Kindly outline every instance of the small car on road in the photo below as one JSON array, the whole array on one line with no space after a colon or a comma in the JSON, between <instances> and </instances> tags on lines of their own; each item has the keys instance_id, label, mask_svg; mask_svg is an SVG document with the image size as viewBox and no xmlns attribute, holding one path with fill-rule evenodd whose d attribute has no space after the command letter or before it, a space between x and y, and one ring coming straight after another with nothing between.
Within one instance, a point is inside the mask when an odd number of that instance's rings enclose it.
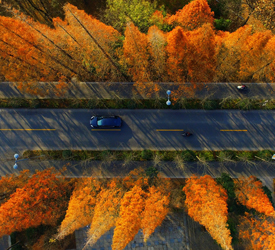
<instances>
[{"instance_id":1,"label":"small car on road","mask_svg":"<svg viewBox=\"0 0 275 250\"><path fill-rule=\"evenodd\" d=\"M90 120L90 124L92 128L97 128L101 129L110 128L120 128L122 125L122 119L118 116L92 116Z\"/></svg>"}]
</instances>

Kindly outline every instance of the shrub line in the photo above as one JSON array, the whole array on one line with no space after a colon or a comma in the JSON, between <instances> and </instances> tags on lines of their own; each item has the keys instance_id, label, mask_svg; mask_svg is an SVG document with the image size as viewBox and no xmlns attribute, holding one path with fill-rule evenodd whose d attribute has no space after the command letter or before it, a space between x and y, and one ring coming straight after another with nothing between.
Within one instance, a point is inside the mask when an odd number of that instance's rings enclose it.
<instances>
[{"instance_id":1,"label":"shrub line","mask_svg":"<svg viewBox=\"0 0 275 250\"><path fill-rule=\"evenodd\" d=\"M275 109L275 100L260 100L244 98L246 99L224 99L222 100L218 99L214 100L208 99L181 99L176 102L172 102L171 106L166 106L166 99L33 99L14 98L10 99L0 99L0 108L29 108L33 109L40 108L45 108L52 109L56 108L61 109L61 108L68 109L203 109L207 110L228 109L255 110L270 110Z\"/></svg>"},{"instance_id":2,"label":"shrub line","mask_svg":"<svg viewBox=\"0 0 275 250\"><path fill-rule=\"evenodd\" d=\"M123 160L124 161L153 161L157 159L157 161L174 161L175 159L180 157L181 160L188 162L203 161L203 162L220 161L249 162L254 161L272 161L272 155L274 154L271 150L251 151L235 151L231 150L217 151L194 151L190 150L176 151L154 151L150 150L134 151L108 150L102 150L104 151L96 150L45 150L47 151L39 150L28 150L23 153L23 157L27 158L37 156L41 156L41 158L49 160L64 160L77 161L86 160L109 161Z\"/></svg>"}]
</instances>

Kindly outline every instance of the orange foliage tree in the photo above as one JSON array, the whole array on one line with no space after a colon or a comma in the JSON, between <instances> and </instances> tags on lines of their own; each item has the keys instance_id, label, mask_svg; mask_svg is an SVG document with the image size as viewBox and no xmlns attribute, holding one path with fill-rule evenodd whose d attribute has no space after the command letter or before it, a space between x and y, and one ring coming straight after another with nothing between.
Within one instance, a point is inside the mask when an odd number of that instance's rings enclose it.
<instances>
[{"instance_id":1,"label":"orange foliage tree","mask_svg":"<svg viewBox=\"0 0 275 250\"><path fill-rule=\"evenodd\" d=\"M263 249L274 250L275 248L275 225L274 218L267 217L264 215L258 216L254 216L250 215L246 212L244 217L243 215L239 220L239 227L238 225L240 239L245 243L246 249L256 249L254 250Z\"/></svg>"},{"instance_id":2,"label":"orange foliage tree","mask_svg":"<svg viewBox=\"0 0 275 250\"><path fill-rule=\"evenodd\" d=\"M59 173L53 169L55 168L51 168L34 174L22 188L17 188L16 192L11 195L8 201L1 205L0 210L0 237L6 234L10 234L15 231L20 231L30 227L35 227L43 224L55 226L60 217L64 216L68 203L68 198L72 186L70 182L64 180L64 178L58 178L55 176Z\"/></svg>"},{"instance_id":3,"label":"orange foliage tree","mask_svg":"<svg viewBox=\"0 0 275 250\"><path fill-rule=\"evenodd\" d=\"M4 203L9 199L11 194L12 194L17 191L15 190L18 188L22 188L28 181L30 177L30 173L29 170L22 170L24 171L20 171L19 175L17 176L14 174L8 175L1 177L0 182L0 205Z\"/></svg>"},{"instance_id":4,"label":"orange foliage tree","mask_svg":"<svg viewBox=\"0 0 275 250\"><path fill-rule=\"evenodd\" d=\"M188 214L196 221L203 225L213 238L220 244L222 248L227 250L232 249L231 243L232 237L230 236L230 232L227 226L227 216L228 212L226 200L227 200L227 195L225 190L219 185L215 181L210 175L206 175L199 178L200 177L193 176L187 180L186 184L183 189L185 193L186 197L185 203L188 209Z\"/></svg>"},{"instance_id":5,"label":"orange foliage tree","mask_svg":"<svg viewBox=\"0 0 275 250\"><path fill-rule=\"evenodd\" d=\"M140 32L136 26L132 23L128 21L125 33L125 39L123 45L124 55L126 62L128 66L128 70L132 77L134 81L149 82L151 81L150 66L150 54L148 50L148 41L146 35Z\"/></svg>"},{"instance_id":6,"label":"orange foliage tree","mask_svg":"<svg viewBox=\"0 0 275 250\"><path fill-rule=\"evenodd\" d=\"M214 17L214 12L211 12L211 8L209 6L207 1L205 0L195 0L184 6L182 10L177 11L175 15L171 15L168 19L167 17L167 22L174 25L174 27L179 26L181 26L184 30L188 31L196 29L203 26L203 24L208 23L210 23L213 29Z\"/></svg>"},{"instance_id":7,"label":"orange foliage tree","mask_svg":"<svg viewBox=\"0 0 275 250\"><path fill-rule=\"evenodd\" d=\"M170 203L170 199L169 198L170 194L167 192L162 192L164 191L162 187L157 187L153 186L149 188L148 198L145 201L145 205L143 215L142 213L141 227L143 231L144 237L144 241L146 242L151 234L155 231L156 227L160 225L165 218L169 211L168 207Z\"/></svg>"},{"instance_id":8,"label":"orange foliage tree","mask_svg":"<svg viewBox=\"0 0 275 250\"><path fill-rule=\"evenodd\" d=\"M87 225L91 224L94 214L94 209L97 203L97 196L100 191L102 187L101 182L93 178L80 178L77 183L70 199L67 211L65 217L60 226L58 230L58 234L56 235L56 239L62 239L66 236L72 233L76 230Z\"/></svg>"},{"instance_id":9,"label":"orange foliage tree","mask_svg":"<svg viewBox=\"0 0 275 250\"><path fill-rule=\"evenodd\" d=\"M98 196L98 200L94 209L94 213L91 225L87 235L88 239L84 248L89 246L95 244L98 239L113 227L114 227L119 216L119 211L121 200L124 194L124 190L119 187L119 183L115 178L109 183L107 184L107 188L102 189Z\"/></svg>"},{"instance_id":10,"label":"orange foliage tree","mask_svg":"<svg viewBox=\"0 0 275 250\"><path fill-rule=\"evenodd\" d=\"M244 43L249 37L251 33L252 27L248 25L245 25L234 32L229 34L223 34L223 38L221 43L219 43L219 49L217 52L216 50L217 58L216 75L213 81L221 82L228 81L237 82L239 77L238 73L240 66L241 57L242 49Z\"/></svg>"},{"instance_id":11,"label":"orange foliage tree","mask_svg":"<svg viewBox=\"0 0 275 250\"><path fill-rule=\"evenodd\" d=\"M116 226L114 232L112 245L112 249L120 250L124 249L129 242L133 240L134 237L138 232L140 228L141 224L142 213L144 209L145 204L145 200L147 196L140 186L135 185L130 191L126 192L121 201L119 216L116 222Z\"/></svg>"},{"instance_id":12,"label":"orange foliage tree","mask_svg":"<svg viewBox=\"0 0 275 250\"><path fill-rule=\"evenodd\" d=\"M263 75L260 73L264 73L264 67L268 62L269 61L265 52L264 49L269 39L271 39L273 35L271 31L267 31L265 32L259 32L255 33L247 39L243 46L243 48L241 54L241 56L239 78L242 81L251 81L253 77L253 80L259 82L262 78L263 80ZM257 70L262 69L259 71Z\"/></svg>"},{"instance_id":13,"label":"orange foliage tree","mask_svg":"<svg viewBox=\"0 0 275 250\"><path fill-rule=\"evenodd\" d=\"M274 216L275 212L271 202L270 201L268 197L264 192L263 190L261 181L257 180L255 176L251 176L247 178L243 177L236 180L234 180L235 188L235 193L238 200L241 204L246 206L250 209L255 209L255 210L268 216Z\"/></svg>"}]
</instances>

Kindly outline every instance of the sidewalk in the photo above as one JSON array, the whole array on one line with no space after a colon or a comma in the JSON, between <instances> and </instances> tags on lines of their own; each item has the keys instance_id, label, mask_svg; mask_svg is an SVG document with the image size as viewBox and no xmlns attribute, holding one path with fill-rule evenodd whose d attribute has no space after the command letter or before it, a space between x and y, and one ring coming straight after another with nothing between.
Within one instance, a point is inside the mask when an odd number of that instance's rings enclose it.
<instances>
[{"instance_id":1,"label":"sidewalk","mask_svg":"<svg viewBox=\"0 0 275 250\"><path fill-rule=\"evenodd\" d=\"M155 231L146 244L144 243L141 229L133 240L127 245L126 250L132 249L139 250L188 250L195 249L216 250L220 249L209 234L203 232L200 225L192 220L187 214L169 214L160 226ZM162 177L179 178L189 178L192 174L203 175L207 174L213 177L219 177L223 172L227 173L232 177L248 176L253 175L259 178L272 192L274 197L273 178L275 178L275 162L253 162L249 163L239 162L208 162L206 166L198 162L194 162L188 163L184 166L180 166L173 162L165 162L163 161L157 164ZM63 174L67 177L88 177L93 176L97 178L102 178L123 177L132 170L138 167L145 169L154 165L154 161L149 161L139 162L135 161L127 163L120 161L105 162L97 161L75 161L71 162L65 161L25 161L19 162L17 171L12 168L14 161L10 160L5 160L3 164L1 175L9 173L17 173L24 169L29 169L34 174L35 169L42 170L52 166L59 170L66 165L68 170ZM113 228L99 239L95 245L85 250L111 250L113 232ZM81 250L86 242L86 233L89 228L85 227L75 232L77 250Z\"/></svg>"},{"instance_id":2,"label":"sidewalk","mask_svg":"<svg viewBox=\"0 0 275 250\"><path fill-rule=\"evenodd\" d=\"M28 160L18 162L18 170L13 170L14 160L4 160L3 161L0 176L10 173L17 173L24 169L30 169L31 173L35 173L35 169L42 170L52 166L57 169L61 169L64 166L68 167L64 175L68 177L74 177L78 178L83 177L88 177L92 176L96 178L103 178L124 177L132 170L141 166L144 170L155 165L153 161L133 161L126 163L122 161L112 161L108 162L94 161L50 161ZM261 161L248 163L242 162L208 162L205 164L198 162L191 162L185 163L185 166L180 166L175 163L176 162L162 161L156 165L162 177L171 178L187 178L194 174L201 176L207 174L213 177L220 177L222 173L228 173L233 178L237 178L241 176L249 176L253 175L257 177L273 192L273 178L275 178L275 162L265 162Z\"/></svg>"},{"instance_id":3,"label":"sidewalk","mask_svg":"<svg viewBox=\"0 0 275 250\"><path fill-rule=\"evenodd\" d=\"M44 99L48 98L59 99L65 98L80 99L134 99L132 98L141 99L149 99L136 88L133 83L92 82L82 82L68 83L68 92L62 97L58 97L50 90L55 83L40 82L40 88L45 94L49 89L49 94L38 98ZM195 94L196 98L201 99L207 98L212 99L235 98L248 97L252 99L270 99L274 98L275 88L275 83L201 83L197 83L198 89ZM0 85L0 99L15 98L33 99L38 97L27 94L23 94L16 88L17 83L3 82ZM173 92L178 89L178 84L174 83L158 83L161 87L159 94L159 98L167 98L166 92L168 89L172 91L171 96L172 98ZM245 92L238 91L236 87L241 84L244 84L248 86L248 90ZM155 98L158 96L154 93L151 98ZM188 98L188 96L183 94L182 98ZM185 83L185 85L190 86L190 83Z\"/></svg>"},{"instance_id":4,"label":"sidewalk","mask_svg":"<svg viewBox=\"0 0 275 250\"><path fill-rule=\"evenodd\" d=\"M138 234L134 238L124 249L127 250L133 249L138 250L162 250L166 249L173 250L190 250L189 243L189 239L188 234L187 227L184 222L184 217L187 215L178 213L178 214L173 213L168 215L164 220L161 226L157 227L146 243L144 241L142 230L139 230ZM87 247L86 250L111 250L112 240L114 231L114 227L105 234L92 246ZM86 235L89 227L85 227L80 229L75 232L76 242L76 250L82 250L86 242Z\"/></svg>"}]
</instances>

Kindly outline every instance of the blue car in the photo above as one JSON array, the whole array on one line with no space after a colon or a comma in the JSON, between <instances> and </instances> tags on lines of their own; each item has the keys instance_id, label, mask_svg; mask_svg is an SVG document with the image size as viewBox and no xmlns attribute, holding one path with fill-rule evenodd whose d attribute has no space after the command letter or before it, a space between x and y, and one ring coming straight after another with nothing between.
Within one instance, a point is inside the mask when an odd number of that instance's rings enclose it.
<instances>
[{"instance_id":1,"label":"blue car","mask_svg":"<svg viewBox=\"0 0 275 250\"><path fill-rule=\"evenodd\" d=\"M122 119L120 117L116 116L92 116L90 120L90 124L92 128L120 128L122 125Z\"/></svg>"}]
</instances>

